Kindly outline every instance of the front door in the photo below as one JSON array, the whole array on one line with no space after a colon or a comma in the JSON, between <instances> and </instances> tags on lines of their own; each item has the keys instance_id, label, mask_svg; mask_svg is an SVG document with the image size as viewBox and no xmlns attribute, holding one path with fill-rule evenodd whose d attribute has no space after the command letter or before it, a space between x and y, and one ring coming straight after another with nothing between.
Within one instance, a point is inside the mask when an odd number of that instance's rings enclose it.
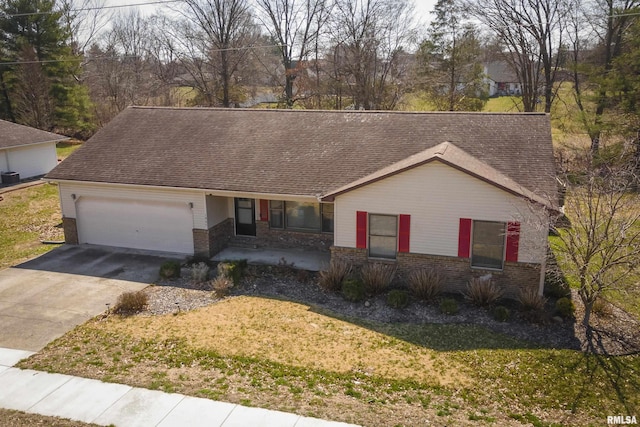
<instances>
[{"instance_id":1,"label":"front door","mask_svg":"<svg viewBox=\"0 0 640 427\"><path fill-rule=\"evenodd\" d=\"M256 236L255 207L255 200L247 198L235 198L235 207L236 229L236 235L252 236Z\"/></svg>"}]
</instances>

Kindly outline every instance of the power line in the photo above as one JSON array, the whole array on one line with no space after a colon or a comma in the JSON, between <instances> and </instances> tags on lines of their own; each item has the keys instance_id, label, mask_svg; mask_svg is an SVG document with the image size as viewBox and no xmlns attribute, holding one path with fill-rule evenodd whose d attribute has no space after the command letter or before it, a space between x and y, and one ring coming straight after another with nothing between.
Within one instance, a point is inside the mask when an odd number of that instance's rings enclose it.
<instances>
[{"instance_id":1,"label":"power line","mask_svg":"<svg viewBox=\"0 0 640 427\"><path fill-rule=\"evenodd\" d=\"M165 4L170 3L182 2L185 0L155 0L157 1L148 2L136 3L120 5L100 6L83 8L79 9L74 9L68 10L71 12L89 11L94 10L112 9L121 8L142 6L153 5ZM61 11L49 11L47 12L30 12L24 13L10 14L4 15L10 18L16 17L20 17L36 15L45 15L57 13Z\"/></svg>"}]
</instances>

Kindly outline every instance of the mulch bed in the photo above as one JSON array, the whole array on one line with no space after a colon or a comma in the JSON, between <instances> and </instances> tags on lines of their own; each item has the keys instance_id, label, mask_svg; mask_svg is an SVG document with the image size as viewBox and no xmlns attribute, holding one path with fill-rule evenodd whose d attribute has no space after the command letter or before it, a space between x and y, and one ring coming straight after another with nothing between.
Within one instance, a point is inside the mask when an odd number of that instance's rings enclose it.
<instances>
[{"instance_id":1,"label":"mulch bed","mask_svg":"<svg viewBox=\"0 0 640 427\"><path fill-rule=\"evenodd\" d=\"M580 323L584 310L577 293L573 293L572 298L576 307L576 319L562 319L553 315L553 301L548 302L545 311L534 316L520 311L515 301L500 302L510 310L511 316L507 322L500 322L493 319L489 310L469 304L459 296L446 295L457 299L460 309L457 315L448 315L441 313L438 304L413 301L405 309L395 309L388 306L384 295L370 298L363 302L355 303L347 301L338 294L325 291L318 286L316 274L281 266L249 266L239 286L233 287L227 297L243 295L277 298L307 304L318 310L342 317L384 323L439 324L458 324L479 325L494 331L547 348L570 349L612 355L620 355L640 352L640 322L624 311L612 305L607 315L592 314L592 328L590 332ZM147 309L138 315L159 315L194 309L216 303L220 298L212 289L210 282L195 284L189 278L189 270L185 268L180 279L160 280L157 284L146 288L149 300Z\"/></svg>"}]
</instances>

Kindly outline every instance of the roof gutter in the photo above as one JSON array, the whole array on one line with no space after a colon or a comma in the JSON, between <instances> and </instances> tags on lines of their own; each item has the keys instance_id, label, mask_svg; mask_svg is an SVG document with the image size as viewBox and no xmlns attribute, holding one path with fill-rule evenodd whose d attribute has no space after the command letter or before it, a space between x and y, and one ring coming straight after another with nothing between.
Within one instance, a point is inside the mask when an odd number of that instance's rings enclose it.
<instances>
[{"instance_id":1,"label":"roof gutter","mask_svg":"<svg viewBox=\"0 0 640 427\"><path fill-rule=\"evenodd\" d=\"M306 200L304 201L316 202L320 201L320 196L282 194L276 193L265 193L241 191L222 190L212 189L205 189L186 187L177 187L137 184L115 183L91 181L65 180L66 179L47 178L46 175L43 179L49 183L57 183L81 185L92 185L128 188L146 188L160 190L189 191L201 193L208 195L224 197L233 197L293 201Z\"/></svg>"},{"instance_id":2,"label":"roof gutter","mask_svg":"<svg viewBox=\"0 0 640 427\"><path fill-rule=\"evenodd\" d=\"M0 147L0 150L5 150L15 148L27 147L30 146L43 144L50 143L55 143L71 139L70 137L62 137L59 139L30 143L25 144L15 145L4 147Z\"/></svg>"}]
</instances>

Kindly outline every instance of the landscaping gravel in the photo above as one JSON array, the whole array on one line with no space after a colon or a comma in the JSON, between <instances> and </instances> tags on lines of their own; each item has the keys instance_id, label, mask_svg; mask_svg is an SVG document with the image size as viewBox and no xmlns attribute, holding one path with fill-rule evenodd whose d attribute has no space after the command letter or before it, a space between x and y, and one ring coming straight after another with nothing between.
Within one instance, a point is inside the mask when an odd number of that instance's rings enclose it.
<instances>
[{"instance_id":1,"label":"landscaping gravel","mask_svg":"<svg viewBox=\"0 0 640 427\"><path fill-rule=\"evenodd\" d=\"M390 308L387 304L385 295L370 298L358 303L346 301L340 294L325 291L317 285L317 274L282 266L249 266L240 284L230 290L228 297L239 295L259 296L282 299L307 304L330 315L357 319L364 322L430 324L456 324L477 325L545 348L565 348L614 355L635 353L640 351L640 322L619 308L611 305L609 315L592 314L592 338L587 339L587 329L574 319L563 319L553 315L553 301L548 302L544 312L534 316L520 311L515 301L501 301L509 309L510 315L508 322L500 322L493 319L489 310L472 305L457 295L445 295L457 299L460 310L455 316L441 313L438 302L426 303L413 300L408 307L401 309ZM182 278L161 281L145 289L149 298L148 309L139 315L159 315L194 309L212 304L221 299L212 290L211 281L198 284L191 281L188 268L183 268ZM576 293L572 297L576 307L576 319L582 319L583 308Z\"/></svg>"}]
</instances>

